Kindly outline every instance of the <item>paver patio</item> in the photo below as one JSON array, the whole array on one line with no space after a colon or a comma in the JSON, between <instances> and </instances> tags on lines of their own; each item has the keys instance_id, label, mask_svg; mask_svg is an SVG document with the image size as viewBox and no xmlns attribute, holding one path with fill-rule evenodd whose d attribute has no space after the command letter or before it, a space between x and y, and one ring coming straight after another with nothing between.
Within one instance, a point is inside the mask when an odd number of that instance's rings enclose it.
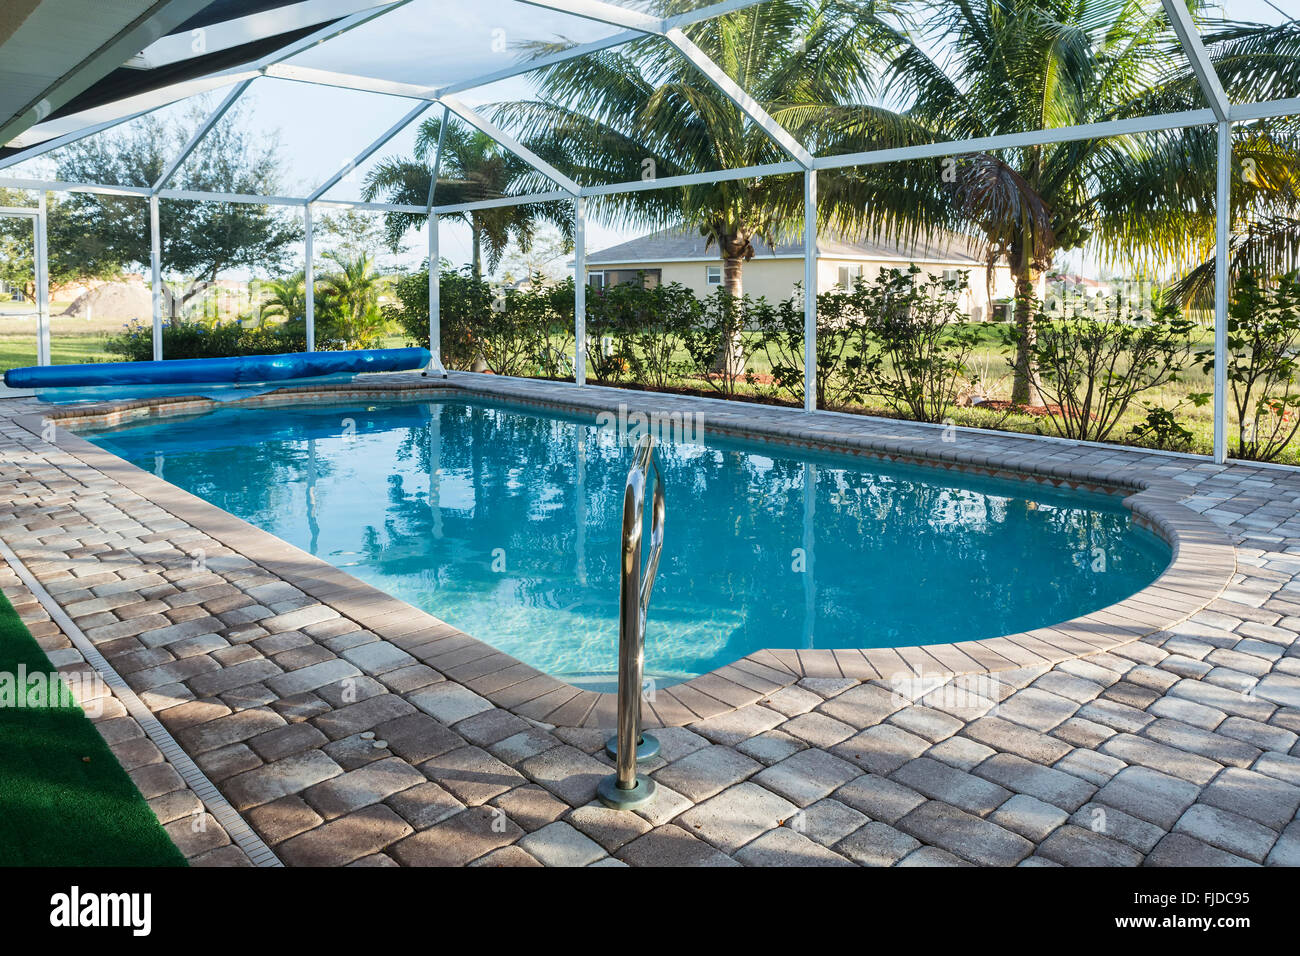
<instances>
[{"instance_id":1,"label":"paver patio","mask_svg":"<svg viewBox=\"0 0 1300 956\"><path fill-rule=\"evenodd\" d=\"M1300 864L1300 472L963 431L954 445L939 446L936 430L906 423L704 403L710 427L733 428L761 418L809 441L851 438L861 446L1043 474L1141 477L1183 489L1152 506L1185 531L1179 562L1198 557L1228 572L1175 580L1156 615L1182 619L1151 633L1120 620L1103 638L1085 628L987 645L957 658L949 646L888 656L768 653L681 692L661 691L647 716L659 725L663 751L647 768L660 785L657 801L638 816L612 813L592 800L596 781L612 769L602 749L614 717L605 701L529 672L433 618L349 587L349 579L285 544L265 560L266 536L168 486L61 433L48 443L28 419L50 407L14 398L0 402L0 537L280 860L288 865L480 865L830 864L895 865ZM194 840L173 824L193 808L184 782L117 713L98 723L114 749L132 772L188 857L204 864L249 862L219 827ZM85 667L72 642L7 566L0 581L56 665ZM454 376L450 382L563 403L624 400L630 393ZM892 673L909 665L938 680L897 685ZM958 672L985 675L972 695Z\"/></svg>"}]
</instances>

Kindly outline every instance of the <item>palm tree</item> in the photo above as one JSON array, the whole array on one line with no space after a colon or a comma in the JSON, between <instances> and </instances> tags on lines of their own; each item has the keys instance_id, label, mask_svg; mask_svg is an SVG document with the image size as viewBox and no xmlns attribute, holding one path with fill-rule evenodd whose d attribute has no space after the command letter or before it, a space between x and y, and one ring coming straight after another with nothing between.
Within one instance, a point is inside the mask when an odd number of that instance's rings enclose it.
<instances>
[{"instance_id":1,"label":"palm tree","mask_svg":"<svg viewBox=\"0 0 1300 956\"><path fill-rule=\"evenodd\" d=\"M322 301L322 317L327 336L342 342L345 348L367 348L382 333L383 321L379 306L379 292L382 279L374 270L374 261L367 253L345 254L332 251L324 254L324 258L333 262L336 268L322 276L319 283Z\"/></svg>"},{"instance_id":2,"label":"palm tree","mask_svg":"<svg viewBox=\"0 0 1300 956\"><path fill-rule=\"evenodd\" d=\"M266 281L264 288L270 293L262 300L259 317L259 326L269 317L277 317L287 321L299 321L304 319L306 310L306 296L305 273L302 269L290 275Z\"/></svg>"},{"instance_id":3,"label":"palm tree","mask_svg":"<svg viewBox=\"0 0 1300 956\"><path fill-rule=\"evenodd\" d=\"M773 0L692 26L685 32L795 137L817 155L1033 131L1200 107L1201 95L1159 5L1138 0L865 0ZM819 214L823 224L901 241L952 233L977 237L990 271L1004 263L1013 275L1018 341L1012 399L1023 404L1033 398L1033 354L1039 278L1059 253L1085 246L1147 259L1185 257L1205 246L1203 190L1187 185L1189 167L1213 175L1213 137L1196 139L1174 132L1046 145L820 173ZM765 135L655 37L541 70L535 99L500 106L497 117L517 126L535 150L582 182L636 179L649 159L657 176L764 163L783 158ZM628 224L695 225L721 253L726 288L739 295L743 262L753 255L752 240L793 233L803 212L798 177L763 178L606 197L601 205ZM1297 35L1261 37L1250 29L1237 37L1240 85L1290 96L1300 74ZM670 13L696 5L690 0L666 0L659 10Z\"/></svg>"},{"instance_id":4,"label":"palm tree","mask_svg":"<svg viewBox=\"0 0 1300 956\"><path fill-rule=\"evenodd\" d=\"M534 98L498 106L496 119L519 129L529 147L580 182L599 183L663 177L779 162L789 157L726 96L708 82L661 38L645 38L539 70ZM855 104L865 110L879 74L871 68L885 33L869 5L839 0L769 0L765 3L686 27L687 36L799 140L837 152L870 146L855 130L831 130L819 122L830 105ZM743 263L754 257L756 238L771 243L796 231L802 219L803 185L799 176L772 176L757 179L707 182L671 191L640 191L596 199L597 208L616 223L646 227L696 227L722 259L724 286L737 297L743 292ZM655 10L666 15L698 7L696 0L661 0ZM534 44L531 51L538 56L554 51L556 44ZM834 216L834 203L821 205Z\"/></svg>"},{"instance_id":5,"label":"palm tree","mask_svg":"<svg viewBox=\"0 0 1300 956\"><path fill-rule=\"evenodd\" d=\"M1300 118L1288 116L1234 125L1229 270L1231 281L1249 271L1273 276L1293 270L1300 259ZM1232 101L1249 102L1300 96L1300 23L1292 21L1277 25L1227 23L1203 36L1208 53ZM1181 132L1172 148L1152 158L1147 175L1179 182L1188 214L1183 224L1186 233L1195 237L1195 266L1174 287L1175 298L1183 304L1208 307L1214 299L1216 260L1214 253L1216 148L1214 128L1194 127Z\"/></svg>"},{"instance_id":6,"label":"palm tree","mask_svg":"<svg viewBox=\"0 0 1300 956\"><path fill-rule=\"evenodd\" d=\"M533 169L523 160L503 150L487 135L452 121L447 127L436 195L440 204L455 204L498 198L518 192L537 177ZM572 220L565 203L545 203L471 211L454 216L469 225L472 238L472 271L475 278L481 278L485 259L489 271L494 270L512 240L525 252L530 247L538 218L552 220L567 237L572 233ZM386 157L367 175L363 192L367 202L381 198L396 204L423 206L427 201L432 169L443 121L433 117L421 123L417 135L414 158ZM396 249L405 233L427 221L423 214L390 213L385 217L388 242Z\"/></svg>"},{"instance_id":7,"label":"palm tree","mask_svg":"<svg viewBox=\"0 0 1300 956\"><path fill-rule=\"evenodd\" d=\"M951 157L948 177L936 175L933 162L874 168L850 185L863 224L879 229L904 224L929 232L937 228L981 235L989 268L1005 262L1015 279L1016 353L1012 401L1026 404L1035 392L1032 362L1038 278L1060 252L1083 248L1152 268L1183 268L1205 260L1214 243L1216 149L1214 127L1203 126ZM895 144L998 135L1203 108L1203 93L1159 5L1123 0L989 0L977 4L922 0L915 6L915 28L897 33L887 72L889 89L908 106L881 139L904 133ZM1245 237L1234 241L1234 259L1278 261L1300 250L1300 230L1286 225L1300 204L1296 121L1283 120L1264 128L1239 127L1233 193L1234 221L1252 223ZM1233 23L1202 31L1216 69L1234 103L1300 95L1300 29L1292 22L1278 27ZM1214 268L1212 259L1181 282L1177 291L1204 290ZM1200 0L1188 4L1206 28Z\"/></svg>"},{"instance_id":8,"label":"palm tree","mask_svg":"<svg viewBox=\"0 0 1300 956\"><path fill-rule=\"evenodd\" d=\"M496 120L516 129L530 148L580 182L599 183L663 177L780 162L789 156L727 96L713 86L668 43L652 37L563 62L538 72L535 98L498 106ZM876 140L859 129L833 129L821 122L828 106L850 104L867 111L879 73L873 67L886 32L867 5L841 0L769 0L762 4L686 27L688 37L792 134L810 147L835 152L869 148ZM695 227L721 258L724 288L735 298L743 294L743 264L755 256L755 240L774 243L798 232L803 217L803 184L800 176L784 175L742 180L714 180L671 191L640 191L599 198L595 207L612 223L642 227ZM718 366L738 373L744 361L735 333L719 347ZM695 0L661 0L656 11L668 15L697 7ZM825 220L835 222L840 214L833 188L819 204ZM557 48L555 44L534 44L533 53L541 56ZM828 182L842 174L826 173Z\"/></svg>"},{"instance_id":9,"label":"palm tree","mask_svg":"<svg viewBox=\"0 0 1300 956\"><path fill-rule=\"evenodd\" d=\"M1099 122L1203 105L1160 6L1131 0L987 0L978 4L922 0L910 5L909 28L894 31L884 71L892 100L902 104L891 123L834 109L826 118L829 127L875 129L883 146L982 137ZM1153 156L1173 156L1178 135L1154 134L1139 137L1094 139L954 156L941 163L929 161L870 168L846 185L852 218L872 230L908 229L931 233L942 230L979 236L989 270L1004 262L1013 276L1017 339L1012 400L1023 405L1035 398L1033 355L1039 278L1059 253L1082 247L1144 255L1184 250L1189 239L1184 216L1169 201L1181 178L1154 177ZM1183 156L1184 168L1201 160Z\"/></svg>"}]
</instances>

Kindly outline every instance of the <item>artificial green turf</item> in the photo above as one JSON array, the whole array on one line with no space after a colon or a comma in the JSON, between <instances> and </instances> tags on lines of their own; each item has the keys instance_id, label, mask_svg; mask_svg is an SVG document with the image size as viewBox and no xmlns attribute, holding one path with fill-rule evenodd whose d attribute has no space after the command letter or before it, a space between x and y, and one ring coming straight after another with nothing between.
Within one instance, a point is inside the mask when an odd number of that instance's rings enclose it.
<instances>
[{"instance_id":1,"label":"artificial green turf","mask_svg":"<svg viewBox=\"0 0 1300 956\"><path fill-rule=\"evenodd\" d=\"M60 706L0 706L0 866L185 866L185 861L142 796L79 706L67 704ZM0 593L0 673L16 674L21 663L28 673L53 673L54 667L18 617L9 601Z\"/></svg>"}]
</instances>

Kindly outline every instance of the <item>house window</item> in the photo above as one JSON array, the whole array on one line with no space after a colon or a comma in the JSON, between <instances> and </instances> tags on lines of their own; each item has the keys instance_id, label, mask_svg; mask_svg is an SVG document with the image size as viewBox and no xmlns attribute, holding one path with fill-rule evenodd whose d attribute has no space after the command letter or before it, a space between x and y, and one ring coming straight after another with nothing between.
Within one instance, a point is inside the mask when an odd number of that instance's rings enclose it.
<instances>
[{"instance_id":1,"label":"house window","mask_svg":"<svg viewBox=\"0 0 1300 956\"><path fill-rule=\"evenodd\" d=\"M962 278L962 270L954 269L947 269L943 271L943 280L949 282L960 282Z\"/></svg>"},{"instance_id":2,"label":"house window","mask_svg":"<svg viewBox=\"0 0 1300 956\"><path fill-rule=\"evenodd\" d=\"M706 284L709 286L721 286L723 279L721 266L706 266Z\"/></svg>"},{"instance_id":3,"label":"house window","mask_svg":"<svg viewBox=\"0 0 1300 956\"><path fill-rule=\"evenodd\" d=\"M858 279L862 278L863 272L862 264L839 266L837 285L841 288L847 289L851 288Z\"/></svg>"},{"instance_id":4,"label":"house window","mask_svg":"<svg viewBox=\"0 0 1300 956\"><path fill-rule=\"evenodd\" d=\"M605 286L613 286L621 284L634 284L648 289L658 287L661 283L662 269L621 269L617 270L605 270L604 279Z\"/></svg>"},{"instance_id":5,"label":"house window","mask_svg":"<svg viewBox=\"0 0 1300 956\"><path fill-rule=\"evenodd\" d=\"M588 272L587 277L588 284L591 288L598 289L603 289L605 286L605 272Z\"/></svg>"}]
</instances>

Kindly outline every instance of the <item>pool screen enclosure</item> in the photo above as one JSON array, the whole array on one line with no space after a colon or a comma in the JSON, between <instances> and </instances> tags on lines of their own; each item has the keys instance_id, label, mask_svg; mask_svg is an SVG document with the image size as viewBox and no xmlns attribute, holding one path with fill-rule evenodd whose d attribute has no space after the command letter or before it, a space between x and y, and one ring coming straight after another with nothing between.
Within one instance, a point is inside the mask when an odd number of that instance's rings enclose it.
<instances>
[{"instance_id":1,"label":"pool screen enclosure","mask_svg":"<svg viewBox=\"0 0 1300 956\"><path fill-rule=\"evenodd\" d=\"M43 366L51 363L50 347L47 218L46 196L42 191L36 207L12 207L0 206L0 219L8 218L29 221L31 225L33 254L31 277L33 281L37 332L36 341L36 363ZM0 301L0 317L6 314L4 303ZM28 314L25 309L20 315Z\"/></svg>"},{"instance_id":2,"label":"pool screen enclosure","mask_svg":"<svg viewBox=\"0 0 1300 956\"><path fill-rule=\"evenodd\" d=\"M817 204L818 172L984 151L1005 150L1205 126L1217 130L1217 185L1214 293L1214 460L1227 459L1227 326L1230 274L1227 254L1230 241L1231 136L1233 124L1300 115L1300 99L1231 103L1184 0L1161 0L1160 5L1206 105L1202 108L1100 122L835 155L815 155L688 37L686 28L766 1L726 0L665 17L604 0L509 0L509 4L584 25L595 38L552 46L502 68L429 85L306 64L303 57L352 32L409 6L412 0L381 3L358 0L310 0L294 7L322 7L341 14L315 29L301 30L271 51L234 64L228 52L220 69L51 121L33 123L8 139L13 150L0 159L0 186L31 191L74 191L138 197L150 210L153 358L162 360L162 265L158 207L161 200L188 200L292 206L303 210L307 259L305 318L308 351L315 347L315 311L311 255L316 211L336 207L427 216L430 263L438 262L438 219L498 207L556 201L571 202L576 250L574 378L585 385L585 227L591 201L635 190L671 190L704 183L782 175L802 175L804 187L804 392L806 409L815 410ZM553 165L464 98L465 94L544 68L650 37L671 46L691 80L713 85L739 110L745 123L763 132L784 159L763 164L609 183L583 184ZM334 174L300 196L274 196L197 192L168 185L221 118L263 77L408 101L411 106ZM330 191L411 124L430 112L443 118L442 131L452 119L483 134L526 163L554 188L441 206L434 194L443 143L433 157L435 172L424 206L330 198ZM225 88L224 98L149 186L65 182L5 174L11 167L201 92ZM436 268L429 269L431 367L439 369L440 304ZM450 2L432 9L454 32L458 15L476 5ZM140 56L162 56L177 43L168 35ZM47 259L43 217L36 231L39 263ZM38 269L40 293L48 301L48 270ZM38 362L49 363L48 344L43 344Z\"/></svg>"}]
</instances>

